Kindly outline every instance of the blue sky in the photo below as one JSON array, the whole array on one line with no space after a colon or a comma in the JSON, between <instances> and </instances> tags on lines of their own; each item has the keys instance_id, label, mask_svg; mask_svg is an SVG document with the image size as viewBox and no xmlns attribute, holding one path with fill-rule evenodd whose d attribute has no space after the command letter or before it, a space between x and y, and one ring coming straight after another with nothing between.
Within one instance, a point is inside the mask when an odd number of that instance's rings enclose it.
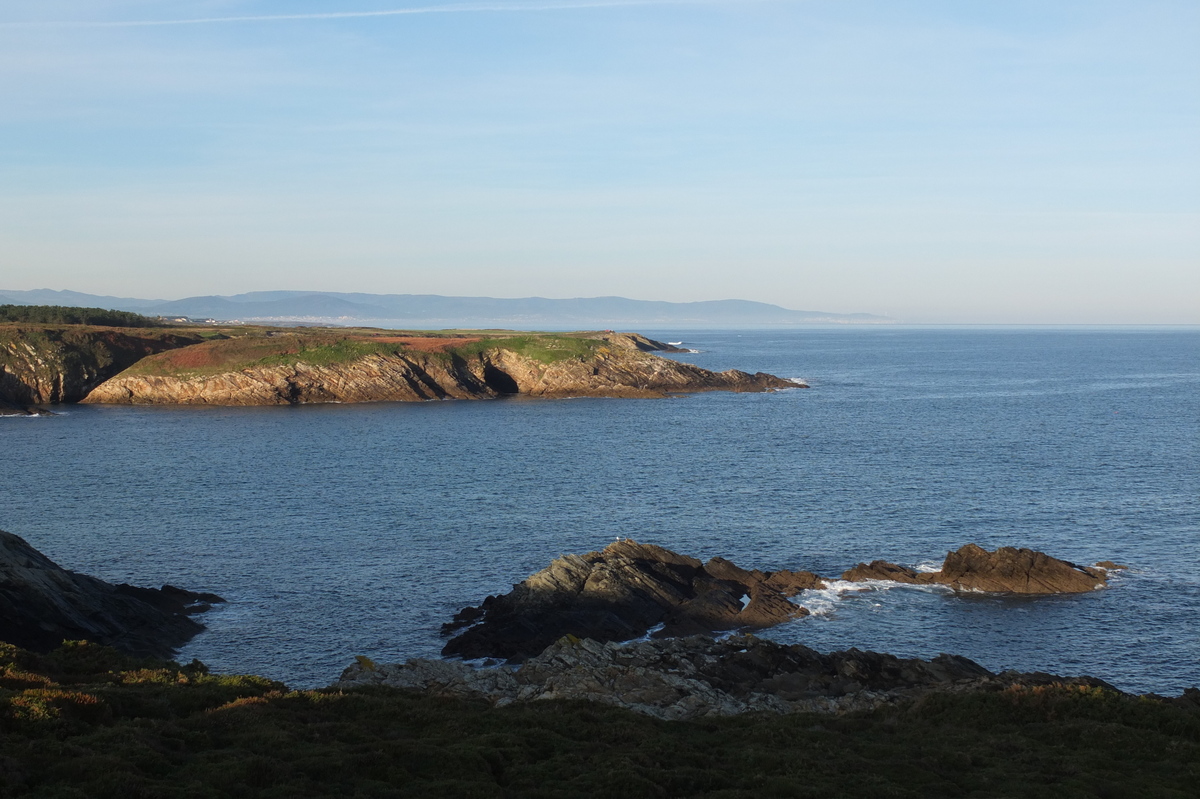
<instances>
[{"instance_id":1,"label":"blue sky","mask_svg":"<svg viewBox=\"0 0 1200 799\"><path fill-rule=\"evenodd\" d=\"M560 297L610 295L679 301L739 297L804 309L884 313L915 322L1200 323L1200 5L1193 2L886 2L761 0L748 2L545 3L243 2L43 1L0 8L0 289L54 288L160 298L269 289ZM430 13L141 25L124 23L407 9Z\"/></svg>"}]
</instances>

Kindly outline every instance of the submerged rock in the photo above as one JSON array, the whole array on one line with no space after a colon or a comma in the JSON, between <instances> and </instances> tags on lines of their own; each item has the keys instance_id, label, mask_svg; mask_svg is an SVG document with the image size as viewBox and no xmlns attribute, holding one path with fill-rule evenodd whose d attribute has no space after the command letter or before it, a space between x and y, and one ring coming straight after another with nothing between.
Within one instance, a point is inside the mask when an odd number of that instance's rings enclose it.
<instances>
[{"instance_id":1,"label":"submerged rock","mask_svg":"<svg viewBox=\"0 0 1200 799\"><path fill-rule=\"evenodd\" d=\"M805 712L838 713L864 710L911 699L933 691L999 690L1012 685L1062 683L1116 689L1095 678L1064 679L1050 675L1007 673L997 675L965 658L947 654L925 661L856 650L822 654L802 645L782 645L749 635L737 635L718 640L705 636L618 643L563 637L515 670L504 667L475 668L460 661L413 659L404 664L375 664L363 657L345 670L335 688L382 685L443 695L486 699L498 705L542 699L582 699L620 706L665 720L753 712Z\"/></svg>"},{"instance_id":2,"label":"submerged rock","mask_svg":"<svg viewBox=\"0 0 1200 799\"><path fill-rule=\"evenodd\" d=\"M921 573L910 568L879 560L866 564L861 563L842 574L845 581L884 580L912 584L944 584L957 591L971 591L1034 594L1083 593L1104 587L1107 583L1107 568L1083 567L1030 549L1005 547L989 552L974 544L968 544L948 554L941 569L936 572Z\"/></svg>"},{"instance_id":3,"label":"submerged rock","mask_svg":"<svg viewBox=\"0 0 1200 799\"><path fill-rule=\"evenodd\" d=\"M602 641L624 641L651 633L660 637L745 628L764 628L808 613L786 599L804 588L825 587L814 574L806 572L776 572L748 571L718 557L705 563L660 547L627 540L613 543L600 552L563 556L517 585L508 594L488 597L481 606L463 609L442 631L447 635L474 623L446 644L442 654L472 658L500 658L518 661L539 653L565 634Z\"/></svg>"},{"instance_id":4,"label":"submerged rock","mask_svg":"<svg viewBox=\"0 0 1200 799\"><path fill-rule=\"evenodd\" d=\"M0 530L0 640L34 651L45 652L56 648L65 640L83 639L110 646L138 656L172 657L176 649L205 628L190 616L225 600L213 594L191 592L168 585L156 590L123 584L115 585L96 578L63 569L18 536Z\"/></svg>"}]
</instances>

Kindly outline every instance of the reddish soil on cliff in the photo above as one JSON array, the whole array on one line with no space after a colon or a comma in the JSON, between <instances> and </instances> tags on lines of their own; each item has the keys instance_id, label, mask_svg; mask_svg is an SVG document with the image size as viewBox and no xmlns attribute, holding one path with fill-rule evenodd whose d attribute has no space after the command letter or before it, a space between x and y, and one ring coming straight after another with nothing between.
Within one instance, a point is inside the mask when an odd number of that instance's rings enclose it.
<instances>
[{"instance_id":1,"label":"reddish soil on cliff","mask_svg":"<svg viewBox=\"0 0 1200 799\"><path fill-rule=\"evenodd\" d=\"M424 352L443 352L456 347L474 343L483 340L479 338L457 337L459 338L394 336L370 336L368 337L355 337L356 340L368 341L382 343L393 343L400 344L410 350Z\"/></svg>"}]
</instances>

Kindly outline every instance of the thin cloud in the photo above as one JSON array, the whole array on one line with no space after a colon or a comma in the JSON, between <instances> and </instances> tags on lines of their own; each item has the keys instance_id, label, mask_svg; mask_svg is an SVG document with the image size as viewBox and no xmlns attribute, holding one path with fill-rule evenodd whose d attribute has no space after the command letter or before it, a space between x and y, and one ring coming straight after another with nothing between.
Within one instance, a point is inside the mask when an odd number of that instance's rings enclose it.
<instances>
[{"instance_id":1,"label":"thin cloud","mask_svg":"<svg viewBox=\"0 0 1200 799\"><path fill-rule=\"evenodd\" d=\"M724 0L582 0L582 2L553 2L510 4L484 3L466 3L384 10L270 15L258 15L172 19L101 21L50 21L0 22L0 28L116 28L296 21L328 20L434 14L469 13L502 13L577 10L642 6L701 5L718 5Z\"/></svg>"}]
</instances>

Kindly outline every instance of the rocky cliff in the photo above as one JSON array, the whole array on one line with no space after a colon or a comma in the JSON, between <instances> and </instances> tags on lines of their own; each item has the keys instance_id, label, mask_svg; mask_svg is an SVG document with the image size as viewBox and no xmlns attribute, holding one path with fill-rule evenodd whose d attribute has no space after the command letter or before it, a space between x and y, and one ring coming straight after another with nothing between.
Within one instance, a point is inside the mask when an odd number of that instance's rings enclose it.
<instances>
[{"instance_id":1,"label":"rocky cliff","mask_svg":"<svg viewBox=\"0 0 1200 799\"><path fill-rule=\"evenodd\" d=\"M93 390L83 401L92 403L152 404L271 405L330 402L408 401L487 398L509 395L545 396L661 397L670 393L715 390L757 392L797 387L796 383L763 373L753 375L735 370L717 373L650 354L658 343L628 334L602 334L603 338L532 336L493 340L466 337L374 336L342 337L307 333L278 336L265 343L242 340L209 342L148 358Z\"/></svg>"},{"instance_id":2,"label":"rocky cliff","mask_svg":"<svg viewBox=\"0 0 1200 799\"><path fill-rule=\"evenodd\" d=\"M170 586L154 589L111 583L63 569L19 537L0 530L0 640L34 651L50 651L66 640L86 640L114 647L131 654L170 658L174 650L205 628L191 617L223 599L211 594L194 593Z\"/></svg>"},{"instance_id":3,"label":"rocky cliff","mask_svg":"<svg viewBox=\"0 0 1200 799\"><path fill-rule=\"evenodd\" d=\"M18 407L79 401L99 384L149 355L200 342L202 338L195 333L76 325L57 326L37 325L0 325L0 403Z\"/></svg>"}]
</instances>

